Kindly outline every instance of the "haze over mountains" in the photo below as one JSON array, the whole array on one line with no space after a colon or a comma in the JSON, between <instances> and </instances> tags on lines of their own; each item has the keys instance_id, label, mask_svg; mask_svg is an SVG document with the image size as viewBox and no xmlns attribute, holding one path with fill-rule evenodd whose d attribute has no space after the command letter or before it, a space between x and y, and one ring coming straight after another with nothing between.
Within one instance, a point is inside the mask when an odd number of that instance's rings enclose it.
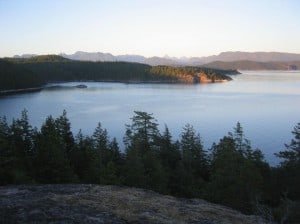
<instances>
[{"instance_id":1,"label":"haze over mountains","mask_svg":"<svg viewBox=\"0 0 300 224\"><path fill-rule=\"evenodd\" d=\"M181 57L179 58L166 56L162 57L146 57L139 55L117 55L115 56L109 53L96 52L92 53L79 51L73 54L59 54L64 57L75 60L90 61L119 61L134 62L143 63L151 65L201 65L212 62L217 61L229 62L238 61L247 61L266 62L275 61L279 62L300 61L300 54L285 53L275 52L256 52L252 53L248 52L223 52L218 55L214 55L206 57Z\"/></svg>"},{"instance_id":2,"label":"haze over mountains","mask_svg":"<svg viewBox=\"0 0 300 224\"><path fill-rule=\"evenodd\" d=\"M146 57L139 55L114 55L110 53L77 51L76 53L72 54L62 53L59 55L72 60L89 61L120 61L141 63L148 64L153 66L158 65L189 66L202 66L223 69L242 69L257 70L261 69L266 70L279 70L298 69L300 66L300 54L276 52L239 52L241 51L233 52L231 51L225 52L215 55L204 57L179 57L181 58L167 56L161 57ZM16 55L13 57L30 57L35 55L29 54L22 55Z\"/></svg>"}]
</instances>

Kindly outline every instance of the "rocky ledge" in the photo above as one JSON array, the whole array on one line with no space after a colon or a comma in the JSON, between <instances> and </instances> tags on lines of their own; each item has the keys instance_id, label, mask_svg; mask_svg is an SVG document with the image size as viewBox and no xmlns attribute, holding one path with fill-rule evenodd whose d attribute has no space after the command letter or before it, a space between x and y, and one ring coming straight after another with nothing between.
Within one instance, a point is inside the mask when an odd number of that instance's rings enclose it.
<instances>
[{"instance_id":1,"label":"rocky ledge","mask_svg":"<svg viewBox=\"0 0 300 224\"><path fill-rule=\"evenodd\" d=\"M91 224L106 223L114 223L118 224L125 223L189 223L212 224L245 224L264 223L261 218L254 216L248 216L226 207L210 203L200 199L182 199L169 196L165 196L151 191L141 189L115 186L83 185L54 185L12 186L0 187L0 223L10 224L13 223L48 223L56 224L77 223L87 223Z\"/></svg>"}]
</instances>

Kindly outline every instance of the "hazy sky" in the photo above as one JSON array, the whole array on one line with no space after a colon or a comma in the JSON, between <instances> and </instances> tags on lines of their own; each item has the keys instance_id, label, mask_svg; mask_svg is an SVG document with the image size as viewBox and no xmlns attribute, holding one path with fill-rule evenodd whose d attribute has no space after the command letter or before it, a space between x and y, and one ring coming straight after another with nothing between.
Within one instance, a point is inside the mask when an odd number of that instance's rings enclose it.
<instances>
[{"instance_id":1,"label":"hazy sky","mask_svg":"<svg viewBox=\"0 0 300 224\"><path fill-rule=\"evenodd\" d=\"M184 56L206 56L226 51L272 51L300 53L300 0L294 0L34 0L0 0L0 57L26 53L43 54L73 53L77 51L98 52L109 52L113 54L138 54L146 56L162 56L166 55L179 57Z\"/></svg>"}]
</instances>

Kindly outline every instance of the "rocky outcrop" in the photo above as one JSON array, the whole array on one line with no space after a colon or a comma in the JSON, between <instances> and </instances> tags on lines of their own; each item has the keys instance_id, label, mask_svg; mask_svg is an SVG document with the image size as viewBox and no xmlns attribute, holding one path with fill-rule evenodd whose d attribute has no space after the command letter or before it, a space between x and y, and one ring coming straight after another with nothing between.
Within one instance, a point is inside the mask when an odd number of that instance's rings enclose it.
<instances>
[{"instance_id":1,"label":"rocky outcrop","mask_svg":"<svg viewBox=\"0 0 300 224\"><path fill-rule=\"evenodd\" d=\"M230 224L241 223L245 224L264 223L261 218L254 216L247 216L229 208L222 206L210 203L200 199L181 199L169 196L164 196L154 192L141 189L114 186L82 185L50 185L20 186L0 187L0 223L4 223L8 224L13 223L83 223L117 223L175 223Z\"/></svg>"}]
</instances>

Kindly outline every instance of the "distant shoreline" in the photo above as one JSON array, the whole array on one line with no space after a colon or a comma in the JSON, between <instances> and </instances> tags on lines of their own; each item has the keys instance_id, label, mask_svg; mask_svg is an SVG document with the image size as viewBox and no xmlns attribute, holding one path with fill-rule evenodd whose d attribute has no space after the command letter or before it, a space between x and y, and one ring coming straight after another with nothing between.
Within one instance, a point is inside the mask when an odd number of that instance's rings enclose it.
<instances>
[{"instance_id":1,"label":"distant shoreline","mask_svg":"<svg viewBox=\"0 0 300 224\"><path fill-rule=\"evenodd\" d=\"M46 87L42 86L44 87L39 87L25 88L19 89L5 90L1 90L0 92L0 96L12 95L22 93L24 93L37 92L42 90Z\"/></svg>"},{"instance_id":2,"label":"distant shoreline","mask_svg":"<svg viewBox=\"0 0 300 224\"><path fill-rule=\"evenodd\" d=\"M73 80L71 81L60 81L50 82L45 85L40 87L24 88L20 89L2 90L0 92L0 96L5 96L10 95L21 94L25 93L38 92L48 88L55 87L55 84L63 83L78 82L78 83L83 82L94 82L113 83L134 84L177 84L188 85L203 84L207 84L220 83L232 81L233 80L219 80L211 81L213 80L208 81L204 81L197 83L189 83L176 80L172 81L168 80L169 81L145 81L131 80L127 81L109 80ZM73 86L71 87L79 88L81 88L77 86Z\"/></svg>"}]
</instances>

